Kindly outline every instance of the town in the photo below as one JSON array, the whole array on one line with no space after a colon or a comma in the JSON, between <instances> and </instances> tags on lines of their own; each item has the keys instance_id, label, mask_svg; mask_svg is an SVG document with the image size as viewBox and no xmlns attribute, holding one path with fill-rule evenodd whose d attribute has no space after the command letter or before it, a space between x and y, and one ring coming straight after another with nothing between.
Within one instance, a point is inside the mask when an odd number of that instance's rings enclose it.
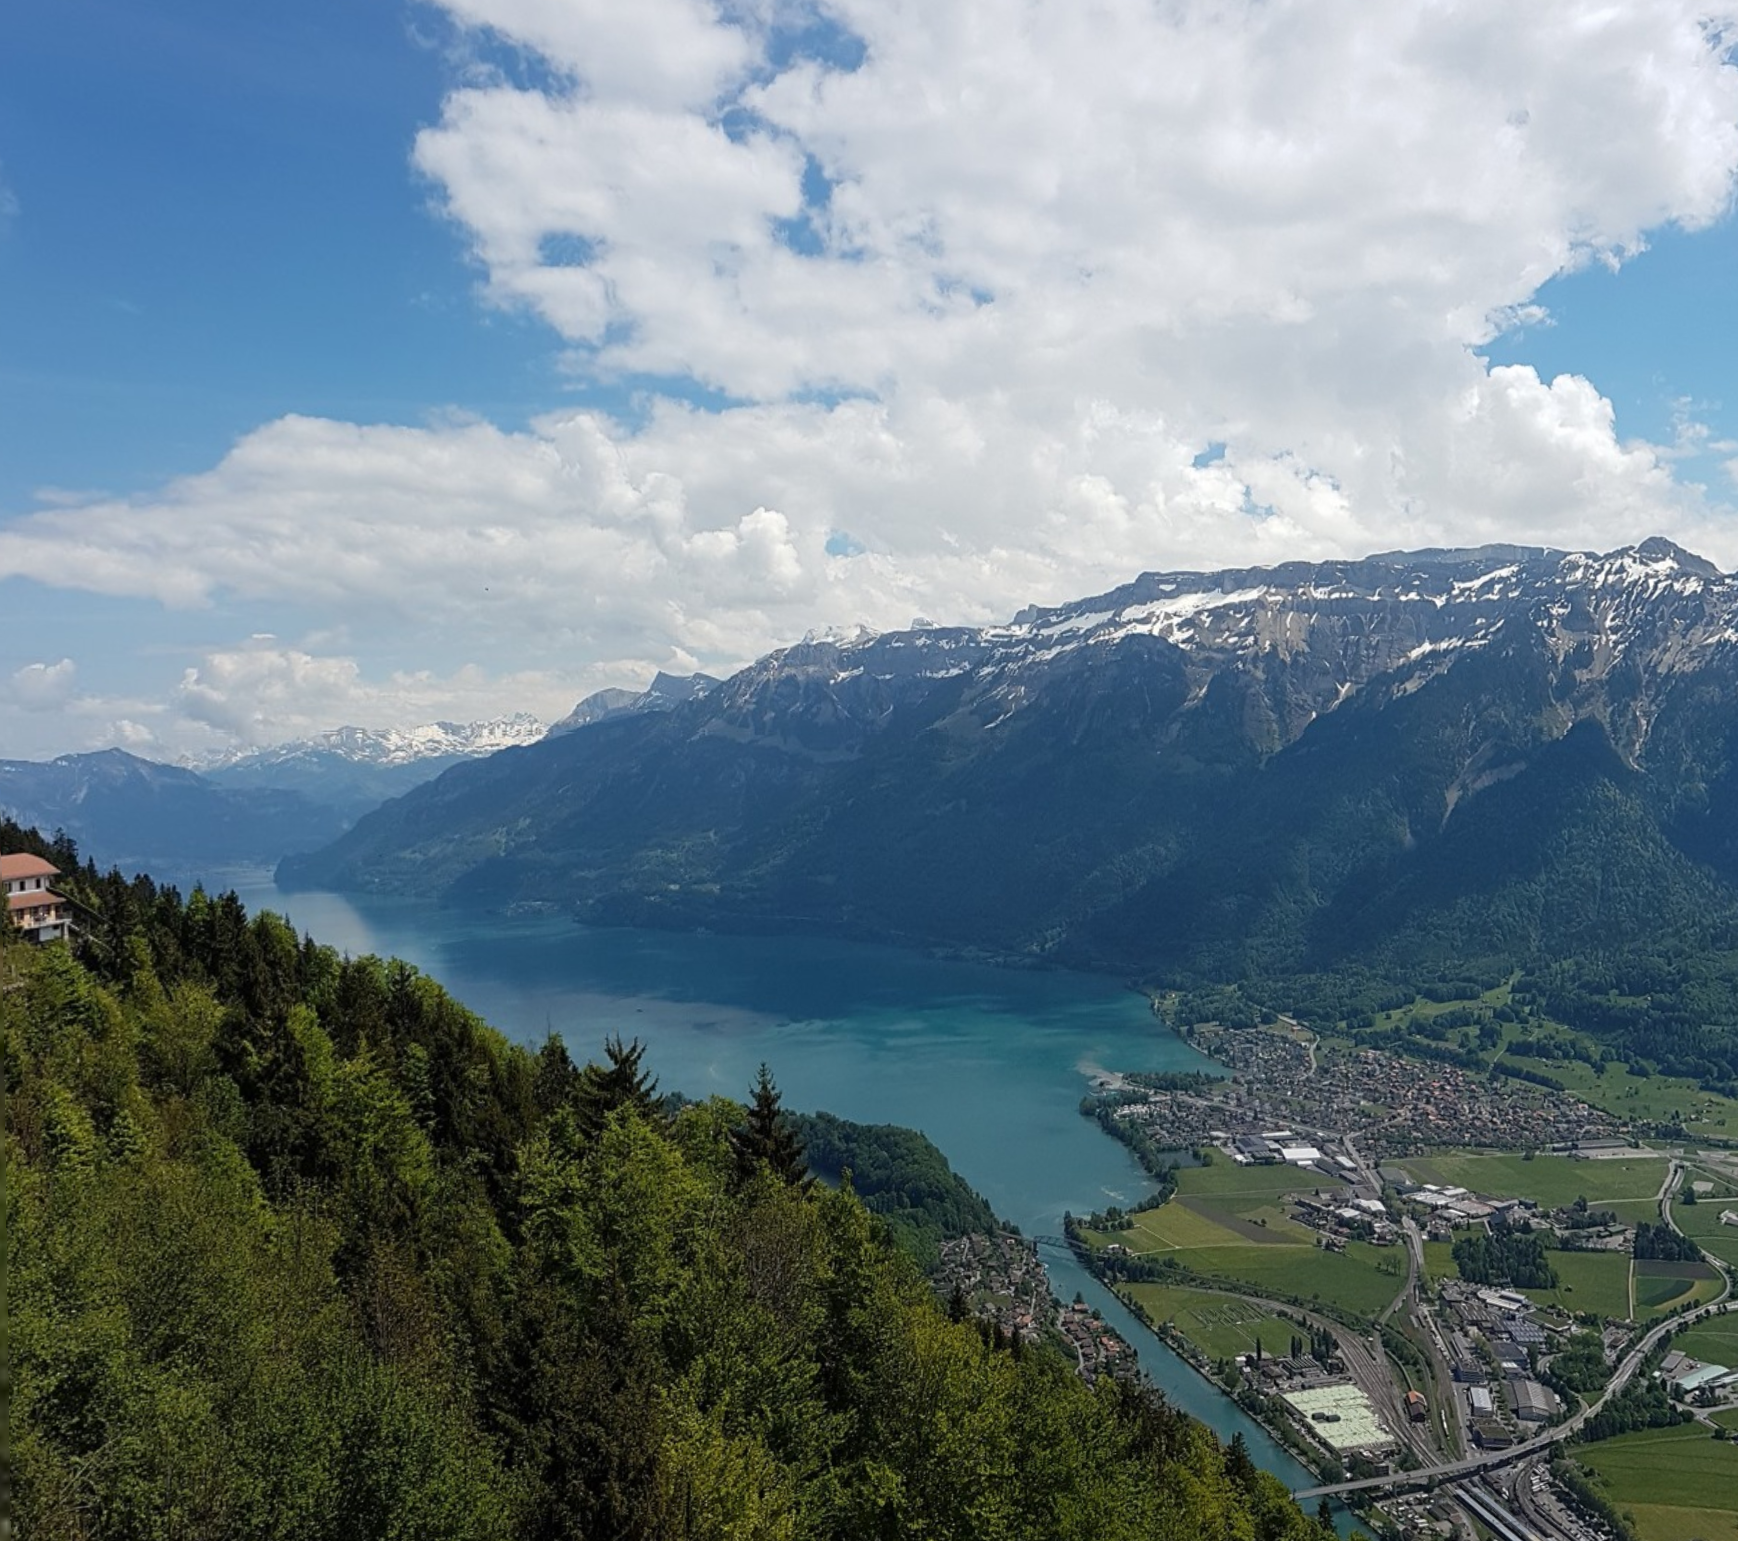
<instances>
[{"instance_id":1,"label":"town","mask_svg":"<svg viewBox=\"0 0 1738 1541\"><path fill-rule=\"evenodd\" d=\"M1729 1146L1646 1143L1612 1113L1548 1087L1341 1042L1327 1046L1283 1020L1262 1028L1193 1027L1189 1040L1230 1069L1229 1077L1100 1072L1083 1109L1125 1140L1156 1181L1151 1200L1071 1224L1071 1238L1088 1265L1138 1314L1321 1474L1299 1498L1351 1501L1381 1534L1591 1541L1653 1541L1650 1478L1627 1465L1642 1439L1665 1440L1687 1473L1673 1502L1716 1495L1707 1515L1730 1529L1728 1482L1738 1485L1738 1306L1732 1303L1732 1269L1738 1265L1738 1157Z\"/></svg>"},{"instance_id":2,"label":"town","mask_svg":"<svg viewBox=\"0 0 1738 1541\"><path fill-rule=\"evenodd\" d=\"M970 1316L986 1324L1005 1341L1034 1344L1050 1338L1076 1361L1081 1374L1091 1381L1101 1376L1130 1379L1138 1372L1134 1349L1080 1298L1066 1306L1054 1296L1035 1241L1003 1232L995 1235L970 1234L942 1242L942 1265L933 1283L956 1317Z\"/></svg>"}]
</instances>

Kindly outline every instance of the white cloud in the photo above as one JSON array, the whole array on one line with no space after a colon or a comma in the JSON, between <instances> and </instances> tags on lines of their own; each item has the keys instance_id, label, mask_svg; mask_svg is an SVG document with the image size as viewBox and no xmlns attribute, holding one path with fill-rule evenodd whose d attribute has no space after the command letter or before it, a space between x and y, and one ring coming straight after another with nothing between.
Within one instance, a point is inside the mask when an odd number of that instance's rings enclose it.
<instances>
[{"instance_id":1,"label":"white cloud","mask_svg":"<svg viewBox=\"0 0 1738 1541\"><path fill-rule=\"evenodd\" d=\"M28 711L38 712L58 710L70 697L75 687L77 670L75 663L68 657L52 664L37 662L20 667L11 674L0 696L6 702Z\"/></svg>"},{"instance_id":2,"label":"white cloud","mask_svg":"<svg viewBox=\"0 0 1738 1541\"><path fill-rule=\"evenodd\" d=\"M519 710L532 710L551 720L573 704L576 686L572 677L537 671L491 672L473 664L444 675L428 670L393 671L371 679L353 656L314 654L261 636L234 648L210 651L184 672L170 707L181 751L210 746L189 724L214 730L219 744L261 745L314 735L338 725L380 727L416 725L434 720L483 721Z\"/></svg>"},{"instance_id":3,"label":"white cloud","mask_svg":"<svg viewBox=\"0 0 1738 1541\"><path fill-rule=\"evenodd\" d=\"M1590 9L1571 0L1386 7L1345 0L1218 4L1140 0L830 0L818 10L782 0L717 8L700 0L444 0L454 18L513 43L550 66L537 88L490 77L455 90L415 154L478 260L489 300L540 314L573 348L573 369L648 390L637 427L593 413L553 413L517 434L474 420L411 428L286 418L248 434L219 465L145 496L48 507L0 528L0 574L182 606L255 601L294 605L310 627L344 629L342 650L245 649L202 662L175 707L244 737L415 701L478 699L458 665L469 658L492 679L592 680L605 667L638 677L679 657L725 666L820 623L992 619L1029 600L1079 595L1153 566L1252 561L1497 538L1612 545L1659 529L1734 565L1738 533L1670 468L1681 447L1626 442L1594 383L1484 365L1475 352L1499 325L1537 324L1544 280L1590 261L1620 262L1661 225L1701 228L1728 212L1738 163L1738 80L1718 31L1733 14L1666 0ZM858 69L782 52L794 24L817 16L862 41ZM441 639L445 672L425 677L374 662L384 635ZM683 406L670 380L725 393L724 411Z\"/></svg>"}]
</instances>

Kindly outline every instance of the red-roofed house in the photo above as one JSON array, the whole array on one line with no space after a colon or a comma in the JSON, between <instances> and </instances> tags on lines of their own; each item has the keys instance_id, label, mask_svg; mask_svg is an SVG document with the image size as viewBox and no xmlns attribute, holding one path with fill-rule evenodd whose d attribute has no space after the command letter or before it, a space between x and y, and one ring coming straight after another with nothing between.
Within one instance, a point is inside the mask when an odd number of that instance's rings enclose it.
<instances>
[{"instance_id":1,"label":"red-roofed house","mask_svg":"<svg viewBox=\"0 0 1738 1541\"><path fill-rule=\"evenodd\" d=\"M51 880L59 875L59 870L46 860L31 854L0 854L0 887L4 892L8 917L30 940L41 942L70 937L72 926L69 903L49 887Z\"/></svg>"}]
</instances>

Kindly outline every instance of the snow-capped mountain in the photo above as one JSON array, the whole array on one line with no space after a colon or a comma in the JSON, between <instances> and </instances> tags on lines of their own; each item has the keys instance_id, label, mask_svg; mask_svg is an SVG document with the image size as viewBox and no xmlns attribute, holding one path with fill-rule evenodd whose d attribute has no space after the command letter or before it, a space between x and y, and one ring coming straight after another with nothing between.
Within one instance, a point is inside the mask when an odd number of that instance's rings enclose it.
<instances>
[{"instance_id":1,"label":"snow-capped mountain","mask_svg":"<svg viewBox=\"0 0 1738 1541\"><path fill-rule=\"evenodd\" d=\"M1006 624L816 638L770 654L682 705L582 725L512 756L465 767L368 817L327 851L285 864L285 875L310 882L570 902L590 917L681 925L799 927L1060 958L1121 969L1290 970L1445 946L1517 960L1564 947L1614 944L1738 912L1738 579L1661 539L1602 555L1499 546L1215 572L1155 572L1094 598L1025 610Z\"/></svg>"},{"instance_id":2,"label":"snow-capped mountain","mask_svg":"<svg viewBox=\"0 0 1738 1541\"><path fill-rule=\"evenodd\" d=\"M462 724L443 721L409 728L369 729L347 726L313 737L259 749L230 751L205 763L205 774L222 786L293 789L338 807L350 819L464 761L537 742L545 735L544 723L529 713L476 723Z\"/></svg>"},{"instance_id":3,"label":"snow-capped mountain","mask_svg":"<svg viewBox=\"0 0 1738 1541\"><path fill-rule=\"evenodd\" d=\"M532 714L522 712L488 721L464 724L443 721L406 728L369 729L348 725L322 734L262 748L229 750L212 757L201 767L207 771L230 770L240 766L274 766L314 756L329 756L358 764L394 767L431 759L471 758L539 740L547 732L543 723Z\"/></svg>"}]
</instances>

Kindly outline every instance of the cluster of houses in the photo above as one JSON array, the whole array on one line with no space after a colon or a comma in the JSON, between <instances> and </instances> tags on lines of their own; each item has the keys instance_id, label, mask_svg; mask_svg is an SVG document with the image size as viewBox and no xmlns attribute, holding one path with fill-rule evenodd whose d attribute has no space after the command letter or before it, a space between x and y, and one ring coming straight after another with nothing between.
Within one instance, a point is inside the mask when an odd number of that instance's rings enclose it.
<instances>
[{"instance_id":1,"label":"cluster of houses","mask_svg":"<svg viewBox=\"0 0 1738 1541\"><path fill-rule=\"evenodd\" d=\"M1572 1097L1520 1081L1433 1061L1419 1061L1386 1050L1314 1048L1284 1032L1206 1024L1187 1029L1189 1042L1233 1069L1233 1080L1195 1093L1171 1094L1160 1112L1161 1093L1151 1097L1155 1112L1179 1145L1205 1144L1203 1125L1270 1127L1289 1119L1302 1119L1312 1128L1339 1129L1355 1134L1363 1151L1382 1159L1439 1146L1513 1148L1544 1144L1581 1145L1611 1139L1618 1131L1613 1117ZM1252 1161L1264 1159L1253 1144L1245 1152Z\"/></svg>"},{"instance_id":2,"label":"cluster of houses","mask_svg":"<svg viewBox=\"0 0 1738 1541\"><path fill-rule=\"evenodd\" d=\"M1058 1331L1074 1351L1082 1373L1090 1380L1102 1374L1131 1378L1139 1371L1134 1349L1082 1301L1063 1308L1056 1299L1034 1242L1012 1234L972 1234L942 1241L934 1286L945 1300L957 1288L972 1315L998 1324L1007 1338L1036 1343L1051 1329Z\"/></svg>"},{"instance_id":3,"label":"cluster of houses","mask_svg":"<svg viewBox=\"0 0 1738 1541\"><path fill-rule=\"evenodd\" d=\"M59 869L41 857L26 853L0 854L0 886L4 891L8 921L29 940L39 942L70 938L74 926L69 901L51 889L52 881L60 875Z\"/></svg>"},{"instance_id":4,"label":"cluster of houses","mask_svg":"<svg viewBox=\"0 0 1738 1541\"><path fill-rule=\"evenodd\" d=\"M1103 1375L1125 1380L1135 1378L1139 1371L1138 1360L1132 1347L1096 1313L1082 1301L1078 1300L1058 1313L1056 1325L1076 1353L1081 1374L1090 1382Z\"/></svg>"},{"instance_id":5,"label":"cluster of houses","mask_svg":"<svg viewBox=\"0 0 1738 1541\"><path fill-rule=\"evenodd\" d=\"M970 1234L942 1241L935 1285L944 1298L957 1287L975 1315L996 1320L1006 1335L1036 1342L1057 1311L1048 1278L1034 1244L1030 1240L1007 1234Z\"/></svg>"}]
</instances>

